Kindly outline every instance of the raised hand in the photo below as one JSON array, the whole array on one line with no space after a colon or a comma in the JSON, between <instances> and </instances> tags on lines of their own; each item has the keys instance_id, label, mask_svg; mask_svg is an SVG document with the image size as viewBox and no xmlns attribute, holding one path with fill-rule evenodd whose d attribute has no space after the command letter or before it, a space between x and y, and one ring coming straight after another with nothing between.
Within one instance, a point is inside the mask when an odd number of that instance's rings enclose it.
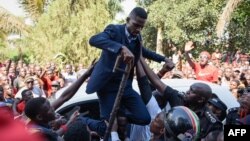
<instances>
[{"instance_id":1,"label":"raised hand","mask_svg":"<svg viewBox=\"0 0 250 141\"><path fill-rule=\"evenodd\" d=\"M185 48L185 52L189 52L190 51L195 47L193 42L192 41L188 41L187 43L186 41Z\"/></svg>"},{"instance_id":2,"label":"raised hand","mask_svg":"<svg viewBox=\"0 0 250 141\"><path fill-rule=\"evenodd\" d=\"M70 123L74 121L79 115L79 113L80 115L79 110L75 110L77 111L74 111L72 115L70 117L68 121Z\"/></svg>"}]
</instances>

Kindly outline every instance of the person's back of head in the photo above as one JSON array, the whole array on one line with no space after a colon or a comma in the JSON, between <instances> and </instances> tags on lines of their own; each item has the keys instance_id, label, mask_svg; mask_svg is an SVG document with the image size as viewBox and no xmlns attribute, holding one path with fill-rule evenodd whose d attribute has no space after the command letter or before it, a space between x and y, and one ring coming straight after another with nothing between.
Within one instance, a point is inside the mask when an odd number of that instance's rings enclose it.
<instances>
[{"instance_id":1,"label":"person's back of head","mask_svg":"<svg viewBox=\"0 0 250 141\"><path fill-rule=\"evenodd\" d=\"M25 115L29 118L34 121L36 121L37 116L39 113L43 104L46 102L46 99L42 97L37 97L39 98L34 98L30 100L26 103L25 109L24 112L25 110Z\"/></svg>"},{"instance_id":2,"label":"person's back of head","mask_svg":"<svg viewBox=\"0 0 250 141\"><path fill-rule=\"evenodd\" d=\"M199 136L200 132L200 122L198 117L193 111L188 108L184 106L176 106L178 107L173 107L171 110L166 113L164 121L165 127L165 132L166 138L174 138L177 140L181 140L194 139Z\"/></svg>"},{"instance_id":3,"label":"person's back of head","mask_svg":"<svg viewBox=\"0 0 250 141\"><path fill-rule=\"evenodd\" d=\"M33 95L31 90L25 89L21 92L22 98L22 99L33 98Z\"/></svg>"}]
</instances>

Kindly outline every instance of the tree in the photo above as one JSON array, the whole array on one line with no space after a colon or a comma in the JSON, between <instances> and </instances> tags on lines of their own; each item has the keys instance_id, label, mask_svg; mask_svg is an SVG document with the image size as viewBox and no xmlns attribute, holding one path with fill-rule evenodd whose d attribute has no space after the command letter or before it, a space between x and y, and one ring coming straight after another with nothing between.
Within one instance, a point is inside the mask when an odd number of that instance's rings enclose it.
<instances>
[{"instance_id":1,"label":"tree","mask_svg":"<svg viewBox=\"0 0 250 141\"><path fill-rule=\"evenodd\" d=\"M50 1L51 0L20 0L19 2L22 6L26 12L33 21L37 21L37 20L45 11L46 7Z\"/></svg>"},{"instance_id":2,"label":"tree","mask_svg":"<svg viewBox=\"0 0 250 141\"><path fill-rule=\"evenodd\" d=\"M238 49L240 49L244 52L246 53L250 53L249 49L250 45L250 39L249 41L250 35L250 10L249 12L250 6L250 1L244 0L246 1L242 1L240 5L238 5L236 9L231 13L231 18L225 31L227 34L228 32L228 41L230 46L229 50L230 49L234 51Z\"/></svg>"},{"instance_id":3,"label":"tree","mask_svg":"<svg viewBox=\"0 0 250 141\"><path fill-rule=\"evenodd\" d=\"M30 60L34 62L35 61L44 61L57 60L58 62L71 63L76 63L80 62L86 65L90 63L92 59L98 57L100 54L100 50L90 47L88 43L89 38L93 35L102 30L107 23L111 20L111 16L109 12L108 5L109 1L105 0L69 0L59 0L57 1L53 1L48 8L47 12L43 14L38 19L36 24L29 35L20 43L21 46L29 48Z\"/></svg>"},{"instance_id":4,"label":"tree","mask_svg":"<svg viewBox=\"0 0 250 141\"><path fill-rule=\"evenodd\" d=\"M7 38L9 34L13 34L24 35L28 34L30 27L25 24L23 18L17 17L11 14L5 9L1 7L0 8L0 44L1 52L0 59L2 60L11 57L13 57L13 52L15 51L9 51L11 50L5 47L8 47L8 42Z\"/></svg>"},{"instance_id":5,"label":"tree","mask_svg":"<svg viewBox=\"0 0 250 141\"><path fill-rule=\"evenodd\" d=\"M173 0L153 0L153 2L147 6L149 14L149 19L150 25L153 25L158 31L162 31L162 34L158 34L158 36L162 35L163 36L161 41L170 41L176 44L184 44L185 41L190 40L194 40L204 44L206 40L210 39L215 30L215 25L217 18L218 14L220 11L224 1L220 0ZM165 45L162 42L161 45ZM161 50L160 48L155 50Z\"/></svg>"},{"instance_id":6,"label":"tree","mask_svg":"<svg viewBox=\"0 0 250 141\"><path fill-rule=\"evenodd\" d=\"M7 37L2 35L6 35L10 33L25 34L27 33L29 29L27 25L25 24L23 19L15 16L11 14L5 9L1 7L0 8L0 34L3 36L0 36L1 37Z\"/></svg>"},{"instance_id":7,"label":"tree","mask_svg":"<svg viewBox=\"0 0 250 141\"><path fill-rule=\"evenodd\" d=\"M110 14L111 19L114 19L116 14L119 12L122 12L123 10L121 6L121 2L124 0L109 0L108 3L108 10Z\"/></svg>"},{"instance_id":8,"label":"tree","mask_svg":"<svg viewBox=\"0 0 250 141\"><path fill-rule=\"evenodd\" d=\"M223 35L226 27L226 24L229 24L231 16L233 12L237 7L243 0L229 0L226 5L226 6L223 11L221 15L220 16L219 20L216 26L216 30L217 36L218 38L222 38Z\"/></svg>"}]
</instances>

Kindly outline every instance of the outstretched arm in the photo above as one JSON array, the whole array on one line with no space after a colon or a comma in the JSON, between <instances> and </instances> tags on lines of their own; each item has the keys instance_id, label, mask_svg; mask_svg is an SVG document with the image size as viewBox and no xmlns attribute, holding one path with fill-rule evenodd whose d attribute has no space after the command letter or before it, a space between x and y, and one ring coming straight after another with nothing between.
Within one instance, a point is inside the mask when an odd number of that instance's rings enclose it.
<instances>
[{"instance_id":1,"label":"outstretched arm","mask_svg":"<svg viewBox=\"0 0 250 141\"><path fill-rule=\"evenodd\" d=\"M160 79L147 65L143 58L140 59L140 60L145 71L149 79L153 85L158 91L161 97L158 102L162 108L163 107L166 106L166 102L168 101L172 107L173 106L181 105L183 104L183 100L180 96L178 91L164 84Z\"/></svg>"},{"instance_id":2,"label":"outstretched arm","mask_svg":"<svg viewBox=\"0 0 250 141\"><path fill-rule=\"evenodd\" d=\"M142 53L143 57L148 59L153 60L159 63L161 62L165 62L167 68L171 69L172 70L175 66L175 64L171 61L173 60L168 59L168 58L158 54L144 47L142 47Z\"/></svg>"},{"instance_id":3,"label":"outstretched arm","mask_svg":"<svg viewBox=\"0 0 250 141\"><path fill-rule=\"evenodd\" d=\"M162 94L164 93L164 91L166 88L167 87L160 79L148 66L143 58L141 58L140 61L144 70L146 73L153 86Z\"/></svg>"},{"instance_id":4,"label":"outstretched arm","mask_svg":"<svg viewBox=\"0 0 250 141\"><path fill-rule=\"evenodd\" d=\"M144 47L142 47L142 53L143 57L148 59L153 60L159 63L165 61L165 57L156 53L157 52L154 52Z\"/></svg>"},{"instance_id":5,"label":"outstretched arm","mask_svg":"<svg viewBox=\"0 0 250 141\"><path fill-rule=\"evenodd\" d=\"M88 70L75 82L71 85L64 91L63 91L62 95L51 104L54 109L57 109L59 107L65 102L74 96L74 95L78 90L82 84L91 74L93 70L94 66L94 64L92 64Z\"/></svg>"},{"instance_id":6,"label":"outstretched arm","mask_svg":"<svg viewBox=\"0 0 250 141\"><path fill-rule=\"evenodd\" d=\"M189 53L194 47L193 42L192 41L188 41L185 45L185 54L184 52L185 56L185 57L191 67L194 69L195 65L193 61L191 59L189 55Z\"/></svg>"}]
</instances>

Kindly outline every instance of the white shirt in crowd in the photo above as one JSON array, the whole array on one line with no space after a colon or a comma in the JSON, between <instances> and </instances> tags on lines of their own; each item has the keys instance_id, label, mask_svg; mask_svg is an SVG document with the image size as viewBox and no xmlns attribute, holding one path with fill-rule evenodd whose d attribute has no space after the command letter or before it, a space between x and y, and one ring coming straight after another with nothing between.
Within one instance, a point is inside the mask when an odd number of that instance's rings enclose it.
<instances>
[{"instance_id":1,"label":"white shirt in crowd","mask_svg":"<svg viewBox=\"0 0 250 141\"><path fill-rule=\"evenodd\" d=\"M73 74L66 73L62 73L63 76L65 80L65 86L67 86L71 84L77 80L77 74L74 72L71 73Z\"/></svg>"},{"instance_id":2,"label":"white shirt in crowd","mask_svg":"<svg viewBox=\"0 0 250 141\"><path fill-rule=\"evenodd\" d=\"M151 137L150 126L150 125L143 126L134 124L131 125L130 137L130 141L149 141ZM161 112L161 110L154 96L153 95L147 104L146 107L150 115L151 119L151 120L155 119L156 115Z\"/></svg>"},{"instance_id":3,"label":"white shirt in crowd","mask_svg":"<svg viewBox=\"0 0 250 141\"><path fill-rule=\"evenodd\" d=\"M39 97L45 97L46 99L46 96L44 92L38 87L37 86L33 86L32 93L34 98ZM22 87L17 93L15 96L15 98L20 98L21 100L22 96L21 94L22 92L23 91L26 89L28 88L26 87Z\"/></svg>"}]
</instances>

